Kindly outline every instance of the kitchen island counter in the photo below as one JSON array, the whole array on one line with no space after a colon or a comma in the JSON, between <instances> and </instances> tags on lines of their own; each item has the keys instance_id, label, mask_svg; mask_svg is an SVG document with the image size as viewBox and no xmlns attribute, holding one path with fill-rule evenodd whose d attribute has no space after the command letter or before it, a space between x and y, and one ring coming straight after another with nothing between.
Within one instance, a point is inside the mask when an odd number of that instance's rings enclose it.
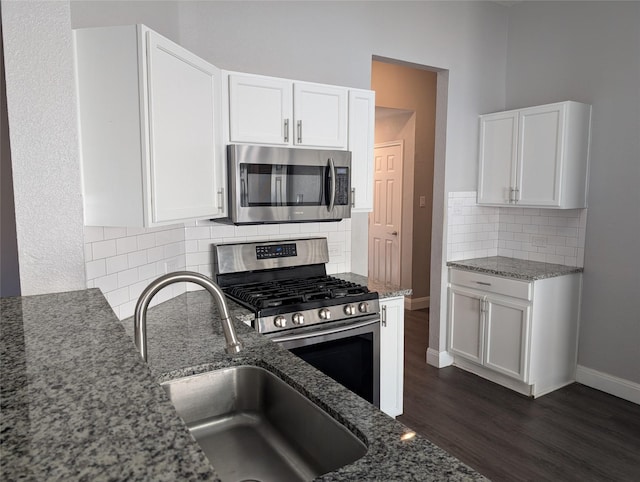
<instances>
[{"instance_id":1,"label":"kitchen island counter","mask_svg":"<svg viewBox=\"0 0 640 482\"><path fill-rule=\"evenodd\" d=\"M295 387L357 434L368 446L368 453L356 462L322 476L317 480L485 480L482 476L421 436L401 440L410 430L293 355L257 333L240 321L234 321L239 336L245 347L239 355L231 356L224 353L224 339L218 314L208 293L203 291L189 292L150 309L147 318L149 366L142 361L133 343L131 319L119 323L98 289L84 291L2 299L2 399L1 466L3 480L217 480L217 475L177 414L158 382L223 367L250 364L268 369ZM242 316L242 309L230 302L232 313Z\"/></svg>"}]
</instances>

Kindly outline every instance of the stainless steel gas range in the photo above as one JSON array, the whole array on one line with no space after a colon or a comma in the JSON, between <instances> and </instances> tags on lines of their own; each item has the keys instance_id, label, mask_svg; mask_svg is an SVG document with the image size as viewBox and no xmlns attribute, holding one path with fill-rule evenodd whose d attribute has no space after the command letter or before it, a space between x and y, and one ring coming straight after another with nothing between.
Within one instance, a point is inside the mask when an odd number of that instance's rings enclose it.
<instances>
[{"instance_id":1,"label":"stainless steel gas range","mask_svg":"<svg viewBox=\"0 0 640 482\"><path fill-rule=\"evenodd\" d=\"M327 238L310 238L283 241L219 244L214 246L214 277L226 296L255 313L254 328L375 405L379 405L379 350L380 324L378 292L369 291L368 287L326 275L326 264L329 260Z\"/></svg>"}]
</instances>

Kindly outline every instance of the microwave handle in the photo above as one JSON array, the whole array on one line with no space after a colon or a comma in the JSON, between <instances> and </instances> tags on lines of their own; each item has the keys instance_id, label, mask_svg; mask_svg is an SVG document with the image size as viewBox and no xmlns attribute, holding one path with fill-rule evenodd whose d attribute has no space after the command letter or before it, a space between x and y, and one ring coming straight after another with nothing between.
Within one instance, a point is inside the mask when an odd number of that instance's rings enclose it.
<instances>
[{"instance_id":1,"label":"microwave handle","mask_svg":"<svg viewBox=\"0 0 640 482\"><path fill-rule=\"evenodd\" d=\"M329 167L330 185L329 189L330 193L329 200L328 211L330 212L333 210L335 202L336 181L335 178L335 167L333 159L329 157L328 161Z\"/></svg>"}]
</instances>

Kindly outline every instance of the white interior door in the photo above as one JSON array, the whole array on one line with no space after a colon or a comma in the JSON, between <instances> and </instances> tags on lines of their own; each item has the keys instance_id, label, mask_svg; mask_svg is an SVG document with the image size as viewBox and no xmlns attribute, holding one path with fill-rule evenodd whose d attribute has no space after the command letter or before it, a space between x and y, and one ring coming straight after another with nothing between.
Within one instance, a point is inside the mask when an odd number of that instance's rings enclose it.
<instances>
[{"instance_id":1,"label":"white interior door","mask_svg":"<svg viewBox=\"0 0 640 482\"><path fill-rule=\"evenodd\" d=\"M387 144L376 145L374 151L374 210L369 216L369 277L376 281L396 286L400 286L401 248L402 182L403 141L395 141Z\"/></svg>"}]
</instances>

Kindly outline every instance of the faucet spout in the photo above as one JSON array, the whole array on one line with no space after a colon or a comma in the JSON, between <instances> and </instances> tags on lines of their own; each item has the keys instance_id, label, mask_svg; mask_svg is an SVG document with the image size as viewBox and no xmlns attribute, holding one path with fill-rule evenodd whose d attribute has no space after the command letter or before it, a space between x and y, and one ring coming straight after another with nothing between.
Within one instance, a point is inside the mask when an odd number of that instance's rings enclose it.
<instances>
[{"instance_id":1,"label":"faucet spout","mask_svg":"<svg viewBox=\"0 0 640 482\"><path fill-rule=\"evenodd\" d=\"M156 279L147 286L140 296L135 307L134 322L134 340L143 360L147 361L146 315L149 303L158 291L171 284L179 282L193 282L205 288L212 296L217 306L221 316L221 321L226 341L226 352L230 354L238 353L242 348L242 344L237 337L234 326L231 321L227 304L221 288L209 278L198 273L187 271L180 271L166 274Z\"/></svg>"}]
</instances>

